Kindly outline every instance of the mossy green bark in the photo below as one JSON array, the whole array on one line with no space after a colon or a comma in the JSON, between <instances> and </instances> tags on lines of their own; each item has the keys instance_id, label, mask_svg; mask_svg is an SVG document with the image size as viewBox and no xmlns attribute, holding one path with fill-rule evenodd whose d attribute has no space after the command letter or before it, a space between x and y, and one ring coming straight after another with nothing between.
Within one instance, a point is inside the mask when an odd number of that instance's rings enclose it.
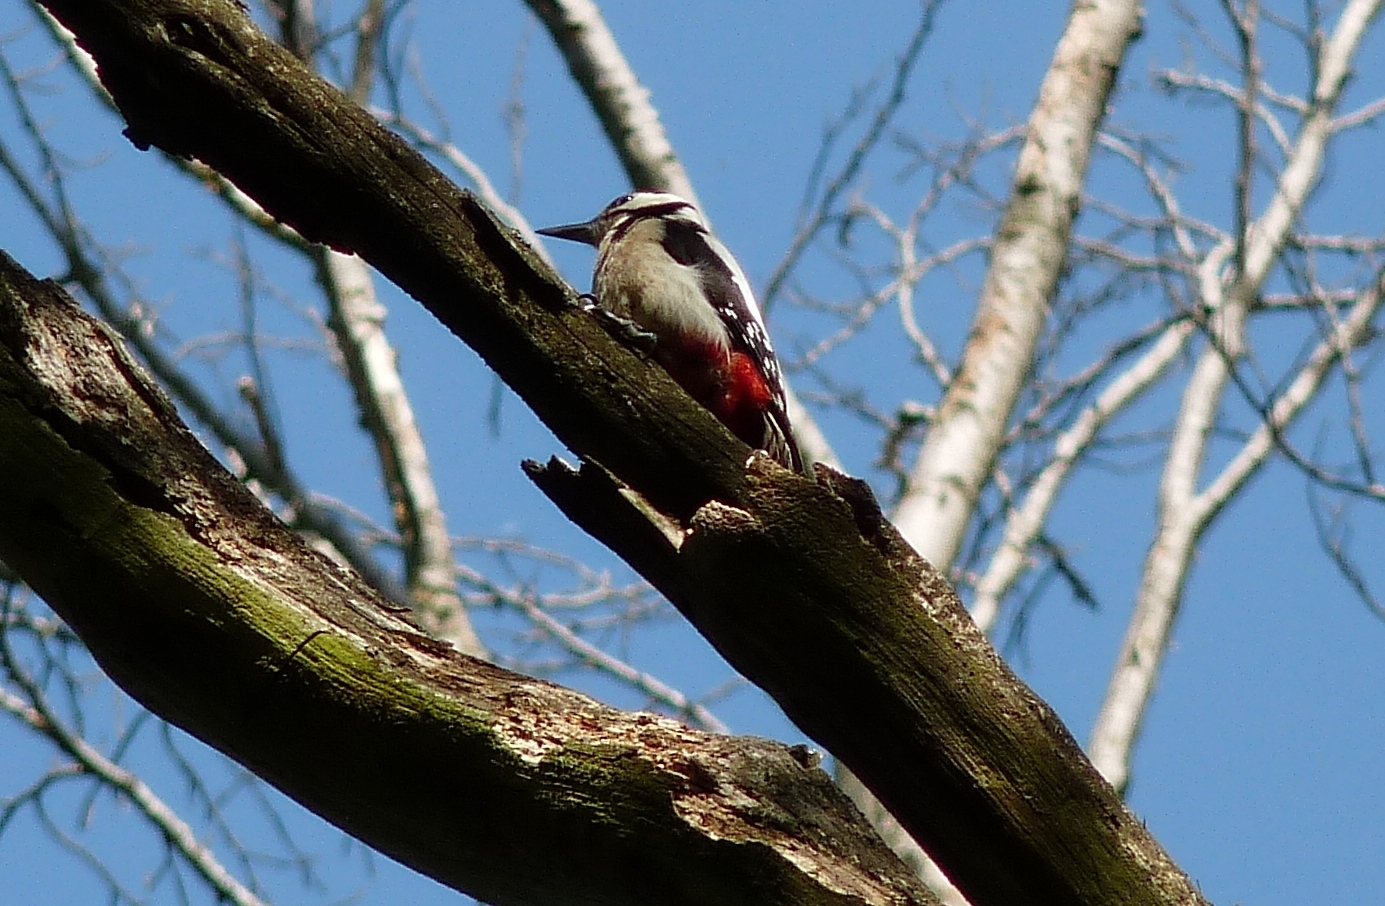
<instances>
[{"instance_id":1,"label":"mossy green bark","mask_svg":"<svg viewBox=\"0 0 1385 906\"><path fill-rule=\"evenodd\" d=\"M924 903L929 899L819 770L806 768L779 744L700 734L664 717L615 711L578 694L462 656L420 632L395 606L304 544L224 471L178 420L173 407L107 331L77 310L55 285L35 281L0 253L0 556L77 629L110 676L153 710L241 762L305 805L394 858L474 896L495 903Z\"/></svg>"},{"instance_id":2,"label":"mossy green bark","mask_svg":"<svg viewBox=\"0 0 1385 906\"><path fill-rule=\"evenodd\" d=\"M43 0L94 56L136 142L199 158L228 176L273 214L315 240L359 254L422 303L484 358L588 466L576 474L555 463L528 471L574 520L611 546L665 592L736 667L771 691L804 731L846 761L977 906L1033 904L1202 904L1198 891L1092 768L1049 709L1009 672L970 622L944 579L904 544L863 486L822 471L816 482L756 459L650 361L618 343L570 301L573 294L473 198L457 190L410 149L258 32L233 0ZM636 850L621 849L632 827L579 835L565 811L483 814L492 834L468 844L483 847L518 827L570 852L602 852L614 863L608 882L626 871L648 901L674 902L659 885L674 877L693 890L687 866L719 850L674 835ZM686 821L720 828L730 817L707 805L725 773L778 790L777 810L753 796L741 823L769 813L799 821L821 801L810 783L758 772L763 752L729 763L686 758L691 739L668 748L662 768L684 778L674 811ZM499 701L520 764L486 777L498 786L529 782L532 764L548 764L553 778L572 776L549 758L586 733L558 734L535 715L558 712L534 683L530 709ZM400 670L447 662L407 630L358 623L345 604L325 615L358 636L362 656ZM370 746L394 728L387 703L369 703L383 721L362 740L331 685L309 687L305 714L330 713L314 730L345 745ZM422 748L401 730L399 766L469 765L482 774L496 763L458 730L455 750ZM571 790L599 788L603 772L590 763L582 784L545 786L540 802L571 802ZM845 825L834 820L820 838L805 830L793 844L830 841ZM892 869L866 859L863 874L893 879ZM789 843L760 825L756 847ZM715 888L758 897L779 885ZM416 791L400 789L396 802L418 794L424 816L436 805ZM632 725L608 740L623 746L640 737ZM474 680L458 679L456 693L472 702ZM265 719L280 739L294 727ZM573 880L572 900L594 892ZM718 841L752 839L716 831ZM337 738L334 720L353 729ZM864 891L838 879L836 890Z\"/></svg>"}]
</instances>

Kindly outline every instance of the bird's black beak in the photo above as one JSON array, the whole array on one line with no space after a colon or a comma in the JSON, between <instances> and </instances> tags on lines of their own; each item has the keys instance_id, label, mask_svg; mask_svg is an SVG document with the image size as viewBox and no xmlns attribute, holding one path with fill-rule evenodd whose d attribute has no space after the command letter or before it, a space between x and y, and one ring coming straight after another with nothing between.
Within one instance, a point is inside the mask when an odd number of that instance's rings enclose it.
<instances>
[{"instance_id":1,"label":"bird's black beak","mask_svg":"<svg viewBox=\"0 0 1385 906\"><path fill-rule=\"evenodd\" d=\"M598 246L600 241L600 233L596 219L582 223L551 227L537 230L540 234L584 243L593 246Z\"/></svg>"}]
</instances>

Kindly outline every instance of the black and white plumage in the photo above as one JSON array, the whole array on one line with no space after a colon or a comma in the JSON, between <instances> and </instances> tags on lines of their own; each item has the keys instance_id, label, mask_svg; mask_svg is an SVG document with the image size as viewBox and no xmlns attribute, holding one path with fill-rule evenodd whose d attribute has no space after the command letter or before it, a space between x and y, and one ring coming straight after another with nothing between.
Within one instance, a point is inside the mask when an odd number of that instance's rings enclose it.
<instances>
[{"instance_id":1,"label":"black and white plumage","mask_svg":"<svg viewBox=\"0 0 1385 906\"><path fill-rule=\"evenodd\" d=\"M654 358L696 399L750 446L764 450L785 466L802 472L807 469L788 420L782 373L748 280L732 254L718 241L693 203L670 193L638 192L619 197L588 222L539 230L543 234L586 243L599 249L592 290L601 308L655 336Z\"/></svg>"}]
</instances>

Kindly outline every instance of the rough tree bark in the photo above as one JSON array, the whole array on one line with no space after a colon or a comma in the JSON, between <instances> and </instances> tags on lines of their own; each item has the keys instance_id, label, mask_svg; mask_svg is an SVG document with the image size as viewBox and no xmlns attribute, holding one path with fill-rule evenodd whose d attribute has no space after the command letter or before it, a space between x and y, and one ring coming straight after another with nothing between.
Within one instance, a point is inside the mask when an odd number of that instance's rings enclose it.
<instances>
[{"instance_id":1,"label":"rough tree bark","mask_svg":"<svg viewBox=\"0 0 1385 906\"><path fill-rule=\"evenodd\" d=\"M1021 393L1030 378L1036 350L1048 326L1052 300L1065 267L1092 153L1115 81L1144 21L1142 0L1101 0L1074 3L1029 119L1006 210L997 229L984 285L963 357L933 420L892 519L916 551L947 572L953 569L984 490L992 480ZM882 816L876 825L901 855L922 864L909 840L901 838L896 827ZM867 814L878 814L878 805L860 794L854 778L842 776L842 782ZM957 900L924 864L925 875L948 903ZM991 624L973 603L973 611L985 631Z\"/></svg>"},{"instance_id":2,"label":"rough tree bark","mask_svg":"<svg viewBox=\"0 0 1385 906\"><path fill-rule=\"evenodd\" d=\"M1052 711L1015 678L968 619L951 589L884 521L865 487L823 471L817 483L753 457L650 362L618 343L571 301L571 291L470 196L460 192L402 143L260 34L230 0L50 0L49 6L95 57L136 143L197 157L221 171L273 213L315 241L358 253L418 299L481 355L588 464L578 473L556 463L528 470L562 508L653 580L740 671L770 691L800 726L852 768L976 903L1202 903L1202 897L1090 766ZM307 624L279 682L298 681L306 659L329 673L328 689L361 670L384 697L416 688L377 677L378 665L422 657L451 662L422 643L378 635L321 634ZM632 794L605 775L570 779L569 794L597 811ZM222 715L217 698L198 700L186 683L163 691L190 697L161 707L183 721ZM102 598L77 594L61 598L99 652L110 622L75 613L77 607L101 611ZM226 641L178 638L160 623L142 625L154 638L197 663L196 648ZM278 783L292 754L256 749L248 762ZM425 703L424 717L468 719L471 713ZM140 693L166 676L153 670L126 680ZM388 725L397 713L377 701L372 718ZM335 815L350 828L354 813L350 796ZM452 756L453 773L469 773L472 761ZM509 835L510 829L486 821L487 832ZM74 543L93 541L80 532L61 536ZM38 587L61 594L59 579ZM41 558L14 558L34 570ZM5 551L25 533L0 541Z\"/></svg>"},{"instance_id":3,"label":"rough tree bark","mask_svg":"<svg viewBox=\"0 0 1385 906\"><path fill-rule=\"evenodd\" d=\"M654 715L623 713L560 687L490 666L426 635L396 606L301 541L216 462L178 419L175 408L111 332L83 313L54 283L37 281L0 252L0 513L0 554L79 632L110 676L157 713L231 756L329 820L415 869L493 903L928 903L929 897L807 755L768 741L710 735Z\"/></svg>"}]
</instances>

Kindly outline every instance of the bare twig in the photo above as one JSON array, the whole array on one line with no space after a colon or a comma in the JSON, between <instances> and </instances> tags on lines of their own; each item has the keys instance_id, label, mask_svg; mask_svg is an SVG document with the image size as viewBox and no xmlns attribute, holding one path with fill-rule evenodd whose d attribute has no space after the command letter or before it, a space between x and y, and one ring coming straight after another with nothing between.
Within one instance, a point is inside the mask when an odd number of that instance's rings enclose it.
<instances>
[{"instance_id":1,"label":"bare twig","mask_svg":"<svg viewBox=\"0 0 1385 906\"><path fill-rule=\"evenodd\" d=\"M1140 3L1124 0L1076 5L1044 82L1017 168L1015 191L991 252L991 264L972 335L956 379L945 397L895 513L896 524L919 552L945 570L954 562L978 500L1006 437L1006 428L1030 369L1046 320L1047 309L1063 267L1085 175L1109 94L1128 46L1140 29Z\"/></svg>"},{"instance_id":2,"label":"bare twig","mask_svg":"<svg viewBox=\"0 0 1385 906\"><path fill-rule=\"evenodd\" d=\"M1234 493L1257 471L1276 447L1275 439L1313 396L1341 350L1361 341L1376 307L1361 303L1348 319L1346 331L1324 341L1245 446L1201 494L1196 488L1226 386L1243 351L1246 316L1290 237L1291 231L1321 173L1332 131L1333 115L1363 36L1380 9L1381 0L1352 0L1344 9L1331 38L1322 47L1310 106L1273 196L1262 215L1240 231L1240 269L1226 286L1204 278L1204 302L1212 313L1207 326L1209 345L1200 357L1185 390L1160 490L1158 533L1149 550L1135 610L1092 737L1090 753L1094 763L1119 790L1128 782L1130 758L1170 639L1198 539Z\"/></svg>"},{"instance_id":3,"label":"bare twig","mask_svg":"<svg viewBox=\"0 0 1385 906\"><path fill-rule=\"evenodd\" d=\"M835 207L841 196L854 181L871 152L877 147L906 98L910 77L934 28L937 16L945 0L927 0L922 5L918 23L908 42L896 61L889 91L862 136L851 150L843 166L823 190L814 207L814 212L799 229L784 257L767 282L762 301L767 310L771 308L805 251L827 226L836 219Z\"/></svg>"},{"instance_id":4,"label":"bare twig","mask_svg":"<svg viewBox=\"0 0 1385 906\"><path fill-rule=\"evenodd\" d=\"M526 0L526 4L544 24L586 97L636 188L674 192L697 205L695 190L664 131L657 111L650 102L650 92L641 84L620 49L595 3L590 0Z\"/></svg>"},{"instance_id":5,"label":"bare twig","mask_svg":"<svg viewBox=\"0 0 1385 906\"><path fill-rule=\"evenodd\" d=\"M8 632L0 632L0 664L19 695L0 687L0 709L14 717L45 738L73 762L73 770L64 773L67 777L86 776L95 778L105 787L123 798L153 827L169 848L207 884L217 897L237 906L265 906L264 902L230 873L209 848L198 840L192 828L139 777L105 756L65 722L51 706L47 696L16 658ZM113 877L93 855L87 863L100 872L107 885L119 889ZM55 824L49 823L49 831L63 838L68 836ZM7 623L10 615L9 597L3 612ZM32 789L28 799L33 802Z\"/></svg>"}]
</instances>

